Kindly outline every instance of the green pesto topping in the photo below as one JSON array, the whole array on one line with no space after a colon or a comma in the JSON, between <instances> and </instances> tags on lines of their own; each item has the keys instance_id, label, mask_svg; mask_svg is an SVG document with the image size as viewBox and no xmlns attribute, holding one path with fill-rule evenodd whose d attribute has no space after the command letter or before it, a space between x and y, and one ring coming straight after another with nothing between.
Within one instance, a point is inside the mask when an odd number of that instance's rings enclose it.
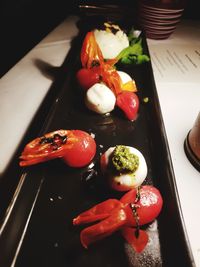
<instances>
[{"instance_id":1,"label":"green pesto topping","mask_svg":"<svg viewBox=\"0 0 200 267\"><path fill-rule=\"evenodd\" d=\"M125 146L121 145L117 145L119 146L116 146L113 152L112 159L112 163L115 169L120 172L134 172L138 169L139 163L139 157L136 155L130 152L129 148Z\"/></svg>"}]
</instances>

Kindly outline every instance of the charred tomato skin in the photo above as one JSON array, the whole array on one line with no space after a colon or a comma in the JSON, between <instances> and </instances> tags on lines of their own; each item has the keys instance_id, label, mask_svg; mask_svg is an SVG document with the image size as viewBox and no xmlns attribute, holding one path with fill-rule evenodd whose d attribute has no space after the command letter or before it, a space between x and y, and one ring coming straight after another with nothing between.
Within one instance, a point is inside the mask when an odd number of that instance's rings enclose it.
<instances>
[{"instance_id":1,"label":"charred tomato skin","mask_svg":"<svg viewBox=\"0 0 200 267\"><path fill-rule=\"evenodd\" d=\"M89 164L95 155L96 151L96 145L95 141L90 134L84 131L80 130L58 130L45 134L44 136L36 138L27 144L21 154L20 159L19 165L22 167L33 165L51 160L58 158L64 159L65 163L72 167L81 167Z\"/></svg>"}]
</instances>

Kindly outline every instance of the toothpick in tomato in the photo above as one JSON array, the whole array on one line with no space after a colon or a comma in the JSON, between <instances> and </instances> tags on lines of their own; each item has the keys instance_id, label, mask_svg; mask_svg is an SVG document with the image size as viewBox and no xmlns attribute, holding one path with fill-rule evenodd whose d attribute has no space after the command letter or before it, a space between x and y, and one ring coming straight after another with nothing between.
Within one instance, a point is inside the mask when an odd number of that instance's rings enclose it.
<instances>
[{"instance_id":1,"label":"toothpick in tomato","mask_svg":"<svg viewBox=\"0 0 200 267\"><path fill-rule=\"evenodd\" d=\"M20 166L27 166L32 165L51 160L57 158L61 158L65 161L68 166L75 167L81 167L85 166L90 163L95 155L96 151L96 145L95 141L90 134L84 131L78 130L58 130L53 132L48 133L41 137L35 139L26 145L20 157Z\"/></svg>"},{"instance_id":2,"label":"toothpick in tomato","mask_svg":"<svg viewBox=\"0 0 200 267\"><path fill-rule=\"evenodd\" d=\"M81 231L80 237L82 245L86 248L91 244L108 236L112 235L115 231L120 231L122 235L125 239L133 248L136 252L140 252L144 249L148 242L148 236L145 231L140 229L140 226L147 224L153 221L160 213L163 204L163 200L159 190L152 186L148 185L144 185L144 186L131 190L123 196L120 200L114 199L109 199L96 205L90 209L82 213L73 219L73 224L78 225L88 223L97 222L96 224L89 226Z\"/></svg>"}]
</instances>

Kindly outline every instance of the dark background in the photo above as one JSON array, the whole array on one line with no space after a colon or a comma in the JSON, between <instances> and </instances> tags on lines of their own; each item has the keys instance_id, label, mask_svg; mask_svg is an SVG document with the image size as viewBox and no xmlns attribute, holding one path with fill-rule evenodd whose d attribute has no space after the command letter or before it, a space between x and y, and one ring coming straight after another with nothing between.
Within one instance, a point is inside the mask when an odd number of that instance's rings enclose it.
<instances>
[{"instance_id":1,"label":"dark background","mask_svg":"<svg viewBox=\"0 0 200 267\"><path fill-rule=\"evenodd\" d=\"M95 1L89 0L85 1L73 0L7 0L3 1L1 0L0 3L0 77L4 74L46 35L63 20L67 16L74 13L76 14L78 10L77 7L80 3L85 3L94 4ZM197 0L188 0L188 2L183 17L190 19L200 19L200 13ZM136 0L114 0L110 1L106 0L98 0L96 3L116 4L125 5L130 5L133 7Z\"/></svg>"}]
</instances>

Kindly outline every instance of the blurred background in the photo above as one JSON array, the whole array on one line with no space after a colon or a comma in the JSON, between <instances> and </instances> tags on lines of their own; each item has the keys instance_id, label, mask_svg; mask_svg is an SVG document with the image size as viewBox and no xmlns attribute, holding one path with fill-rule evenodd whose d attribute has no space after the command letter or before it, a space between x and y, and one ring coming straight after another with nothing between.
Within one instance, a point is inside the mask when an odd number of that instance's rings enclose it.
<instances>
[{"instance_id":1,"label":"blurred background","mask_svg":"<svg viewBox=\"0 0 200 267\"><path fill-rule=\"evenodd\" d=\"M86 1L72 0L2 0L0 4L0 61L1 59L0 68L0 78L27 53L31 49L65 18L71 14L76 14L78 10L77 8L79 4L112 4L125 5L134 8L137 0L111 0L113 1L103 0L96 1L88 0ZM200 19L200 12L198 6L198 0L188 0L183 16L186 19Z\"/></svg>"}]
</instances>

